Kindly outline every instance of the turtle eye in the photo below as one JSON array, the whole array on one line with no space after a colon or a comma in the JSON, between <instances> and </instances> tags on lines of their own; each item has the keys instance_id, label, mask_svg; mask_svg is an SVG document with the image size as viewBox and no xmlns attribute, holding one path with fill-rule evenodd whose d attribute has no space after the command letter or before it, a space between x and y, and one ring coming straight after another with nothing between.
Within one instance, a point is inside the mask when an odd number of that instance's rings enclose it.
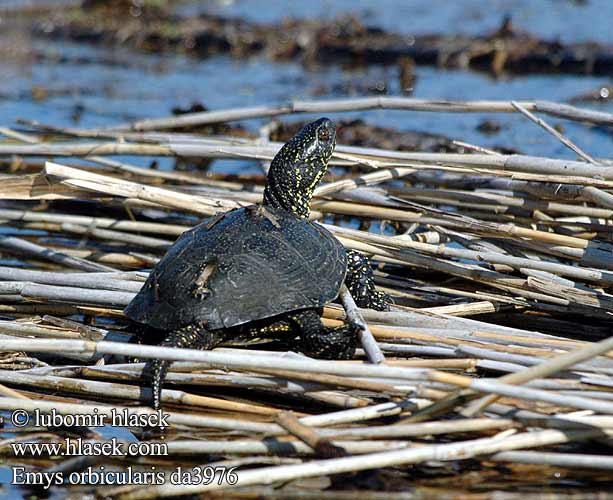
<instances>
[{"instance_id":1,"label":"turtle eye","mask_svg":"<svg viewBox=\"0 0 613 500\"><path fill-rule=\"evenodd\" d=\"M320 128L318 131L318 139L321 141L326 142L330 140L330 133L328 129L326 128Z\"/></svg>"}]
</instances>

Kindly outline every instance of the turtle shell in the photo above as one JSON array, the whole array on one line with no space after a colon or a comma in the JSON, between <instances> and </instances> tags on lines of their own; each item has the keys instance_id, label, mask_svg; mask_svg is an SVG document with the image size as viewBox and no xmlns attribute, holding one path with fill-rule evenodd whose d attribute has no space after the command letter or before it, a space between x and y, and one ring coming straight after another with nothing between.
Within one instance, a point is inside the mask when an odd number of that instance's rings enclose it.
<instances>
[{"instance_id":1,"label":"turtle shell","mask_svg":"<svg viewBox=\"0 0 613 500\"><path fill-rule=\"evenodd\" d=\"M143 287L125 310L125 314L132 319L159 329L169 330L195 323L203 323L210 329L226 328L296 310L319 307L336 298L345 277L347 260L344 248L330 232L320 226L282 210L258 205L234 210L206 220L180 236L151 273Z\"/></svg>"}]
</instances>

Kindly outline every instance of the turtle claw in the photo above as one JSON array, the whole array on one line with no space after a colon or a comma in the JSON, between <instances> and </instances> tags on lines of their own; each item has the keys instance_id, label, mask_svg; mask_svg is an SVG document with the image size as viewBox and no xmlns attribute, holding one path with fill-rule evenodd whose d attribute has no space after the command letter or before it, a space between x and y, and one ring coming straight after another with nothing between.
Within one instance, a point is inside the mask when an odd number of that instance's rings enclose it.
<instances>
[{"instance_id":1,"label":"turtle claw","mask_svg":"<svg viewBox=\"0 0 613 500\"><path fill-rule=\"evenodd\" d=\"M368 303L365 307L375 310L380 311L390 311L390 305L393 301L390 295L384 292L380 291L374 291L372 295L369 299Z\"/></svg>"},{"instance_id":2,"label":"turtle claw","mask_svg":"<svg viewBox=\"0 0 613 500\"><path fill-rule=\"evenodd\" d=\"M301 342L301 351L305 354L309 356L321 359L352 359L358 342L358 334L362 327L354 323L348 323L334 328L324 327L318 314L312 310L306 310L292 317L292 320L296 322L300 332Z\"/></svg>"}]
</instances>

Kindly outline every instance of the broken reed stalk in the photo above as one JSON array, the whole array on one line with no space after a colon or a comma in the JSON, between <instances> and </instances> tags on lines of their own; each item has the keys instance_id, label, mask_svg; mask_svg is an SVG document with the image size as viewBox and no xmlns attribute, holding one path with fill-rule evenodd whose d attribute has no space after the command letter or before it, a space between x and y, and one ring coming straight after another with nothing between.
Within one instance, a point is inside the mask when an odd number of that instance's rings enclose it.
<instances>
[{"instance_id":1,"label":"broken reed stalk","mask_svg":"<svg viewBox=\"0 0 613 500\"><path fill-rule=\"evenodd\" d=\"M405 391L399 390L389 384L362 379L358 380L351 378L341 377L328 374L323 375L312 373L302 373L294 371L283 370L258 367L249 369L252 372L266 374L284 378L288 380L299 380L348 388L360 389L365 391L369 391L399 395L404 394Z\"/></svg>"},{"instance_id":2,"label":"broken reed stalk","mask_svg":"<svg viewBox=\"0 0 613 500\"><path fill-rule=\"evenodd\" d=\"M329 458L343 456L350 450L345 446L340 446L321 436L319 432L313 428L300 422L296 416L291 412L280 412L276 418L276 423L282 427L291 435L297 438L311 450L321 456ZM405 443L397 443L401 446L406 445ZM366 443L359 443L360 445Z\"/></svg>"},{"instance_id":3,"label":"broken reed stalk","mask_svg":"<svg viewBox=\"0 0 613 500\"><path fill-rule=\"evenodd\" d=\"M70 223L88 227L91 226L98 228L106 229L111 228L116 231L135 232L143 232L171 236L177 236L191 227L191 226L166 223L158 223L115 219L103 217L95 217L62 213L37 212L33 211L0 208L0 220L8 220L16 222L36 222L57 224L61 229L61 224Z\"/></svg>"},{"instance_id":4,"label":"broken reed stalk","mask_svg":"<svg viewBox=\"0 0 613 500\"><path fill-rule=\"evenodd\" d=\"M475 112L512 113L517 111L511 101L452 101L394 97L367 97L360 98L317 101L293 101L285 105L277 106L230 109L190 113L175 117L142 120L124 125L109 127L110 131L147 130L160 130L184 127L191 127L224 122L257 118L267 118L290 114L336 112L378 109L397 109L417 111L452 112ZM574 107L569 105L545 101L521 102L524 108L562 118L605 124L613 124L613 114Z\"/></svg>"},{"instance_id":5,"label":"broken reed stalk","mask_svg":"<svg viewBox=\"0 0 613 500\"><path fill-rule=\"evenodd\" d=\"M11 267L0 266L0 282L5 281L14 281L25 282L82 288L88 288L134 292L138 292L145 281L138 279L138 275L133 273L109 272L67 273L29 270Z\"/></svg>"},{"instance_id":6,"label":"broken reed stalk","mask_svg":"<svg viewBox=\"0 0 613 500\"><path fill-rule=\"evenodd\" d=\"M366 322L363 318L354 300L346 286L342 284L339 297L345 310L348 321L359 326L360 330L358 334L361 344L370 362L376 364L384 362L385 358L371 332Z\"/></svg>"},{"instance_id":7,"label":"broken reed stalk","mask_svg":"<svg viewBox=\"0 0 613 500\"><path fill-rule=\"evenodd\" d=\"M92 173L50 162L46 162L44 174L48 176L61 178L65 184L84 189L100 192L111 195L141 200L207 215L213 215L219 211L237 208L240 204L223 200L211 200L182 193L136 183L113 177Z\"/></svg>"},{"instance_id":8,"label":"broken reed stalk","mask_svg":"<svg viewBox=\"0 0 613 500\"><path fill-rule=\"evenodd\" d=\"M53 339L22 339L8 340L0 339L0 350L10 351L59 352L112 354L182 361L198 361L206 364L247 369L261 367L265 368L295 370L308 372L350 376L368 376L397 378L409 380L420 380L427 370L419 369L394 367L379 365L358 365L342 364L332 361L317 360L308 358L296 359L283 358L278 356L260 356L256 358L246 355L230 354L213 351L202 351L191 349L183 349L102 341L98 342L77 340L65 341Z\"/></svg>"},{"instance_id":9,"label":"broken reed stalk","mask_svg":"<svg viewBox=\"0 0 613 500\"><path fill-rule=\"evenodd\" d=\"M6 397L12 398L25 399L31 399L29 398L18 391L15 390L2 384L0 384L0 394L1 394Z\"/></svg>"},{"instance_id":10,"label":"broken reed stalk","mask_svg":"<svg viewBox=\"0 0 613 500\"><path fill-rule=\"evenodd\" d=\"M116 269L83 259L77 257L73 257L30 242L17 237L0 235L0 248L11 253L15 252L19 254L51 261L58 264L83 271L104 272L112 272Z\"/></svg>"},{"instance_id":11,"label":"broken reed stalk","mask_svg":"<svg viewBox=\"0 0 613 500\"><path fill-rule=\"evenodd\" d=\"M502 462L521 463L526 464L545 465L555 467L563 467L604 470L613 470L613 457L602 455L596 455L568 453L561 453L521 451L506 451L496 453L488 458L492 461Z\"/></svg>"},{"instance_id":12,"label":"broken reed stalk","mask_svg":"<svg viewBox=\"0 0 613 500\"><path fill-rule=\"evenodd\" d=\"M372 148L365 148L338 145L336 150L345 160L353 155L354 164L364 163L363 157L376 163L381 167L404 167L403 162L410 162L409 167L416 168L417 162L422 163L422 167L444 169L440 164L452 166L462 171L473 172L475 168L485 170L496 175L504 175L509 172L516 174L535 174L545 176L558 175L557 182L602 186L602 184L595 184L595 178L605 181L613 181L613 167L568 160L562 160L522 155L503 155L440 153L424 153L402 152ZM283 144L273 143L265 146L254 144L219 146L209 146L193 144L175 144L171 146L156 146L156 151L149 151L150 146L126 143L98 144L44 144L34 145L0 145L0 155L10 154L44 156L85 156L93 149L106 154L151 154L155 156L193 156L218 158L271 159ZM73 183L72 187L87 189L88 183L84 180ZM542 177L545 181L550 182L552 177ZM605 182L606 187L612 185Z\"/></svg>"},{"instance_id":13,"label":"broken reed stalk","mask_svg":"<svg viewBox=\"0 0 613 500\"><path fill-rule=\"evenodd\" d=\"M125 291L119 291L114 289L114 284L105 285L105 289L84 288L68 286L61 286L47 285L28 282L6 282L0 284L0 302L2 299L3 290L9 290L19 295L25 299L37 301L48 301L61 304L66 303L84 305L90 305L106 307L118 309L123 309L132 299L137 292ZM107 285L112 289L106 289Z\"/></svg>"},{"instance_id":14,"label":"broken reed stalk","mask_svg":"<svg viewBox=\"0 0 613 500\"><path fill-rule=\"evenodd\" d=\"M139 415L150 415L158 413L150 407L134 407L106 404L98 404L68 403L60 401L51 401L6 397L0 399L0 409L9 410L22 409L30 413L38 410L42 413L51 413L55 412L62 415L94 415L98 413L111 416L113 408L117 412ZM287 433L279 424L246 420L242 418L214 417L206 415L180 412L164 411L168 416L167 422L174 426L187 426L197 428L210 428L222 430L254 432L269 435L283 435ZM400 414L407 409L416 407L410 401L402 403L383 403L360 408L337 411L316 415L302 417L298 420L305 425L321 427L346 424ZM606 420L600 427L604 428L610 423ZM581 420L576 426L582 426Z\"/></svg>"},{"instance_id":15,"label":"broken reed stalk","mask_svg":"<svg viewBox=\"0 0 613 500\"><path fill-rule=\"evenodd\" d=\"M551 360L527 369L524 371L501 378L505 383L516 384L521 384L533 379L549 376L556 372L603 354L609 352L613 347L613 337L586 347L572 351ZM469 413L476 413L484 409L498 399L496 396L491 396L477 403L468 410Z\"/></svg>"},{"instance_id":16,"label":"broken reed stalk","mask_svg":"<svg viewBox=\"0 0 613 500\"><path fill-rule=\"evenodd\" d=\"M566 146L586 161L586 162L594 164L600 164L589 155L567 138L548 124L543 120L537 117L518 102L511 101L511 105L518 111L532 121L543 128L549 133L555 137Z\"/></svg>"}]
</instances>

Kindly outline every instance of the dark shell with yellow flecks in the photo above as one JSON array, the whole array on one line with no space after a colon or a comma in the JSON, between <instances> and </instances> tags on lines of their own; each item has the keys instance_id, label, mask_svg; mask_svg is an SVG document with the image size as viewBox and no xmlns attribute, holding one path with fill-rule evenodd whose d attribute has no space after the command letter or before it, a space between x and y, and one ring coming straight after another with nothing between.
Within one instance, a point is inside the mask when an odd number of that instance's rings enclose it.
<instances>
[{"instance_id":1,"label":"dark shell with yellow flecks","mask_svg":"<svg viewBox=\"0 0 613 500\"><path fill-rule=\"evenodd\" d=\"M220 217L210 218L182 235L150 274L144 286L124 312L129 318L161 330L174 330L186 325L200 323L210 330L230 327L302 309L320 307L336 298L345 277L347 262L345 249L335 237L323 227L278 208L254 206L233 210Z\"/></svg>"}]
</instances>

